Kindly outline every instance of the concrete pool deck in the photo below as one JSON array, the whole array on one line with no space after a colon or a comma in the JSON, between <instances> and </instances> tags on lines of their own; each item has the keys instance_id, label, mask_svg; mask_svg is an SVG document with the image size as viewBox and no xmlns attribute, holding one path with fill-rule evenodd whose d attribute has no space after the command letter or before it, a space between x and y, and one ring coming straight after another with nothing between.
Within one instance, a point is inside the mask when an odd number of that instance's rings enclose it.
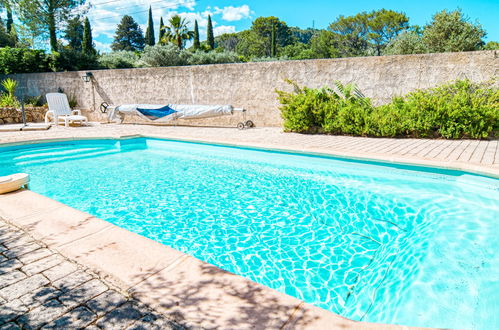
<instances>
[{"instance_id":1,"label":"concrete pool deck","mask_svg":"<svg viewBox=\"0 0 499 330\"><path fill-rule=\"evenodd\" d=\"M0 216L12 225L21 229L56 253L95 272L102 281L118 288L176 323L186 327L216 329L407 329L402 326L354 322L223 270L163 245L123 229L28 190L21 190L16 192L0 196ZM281 133L278 129L264 128L242 131L226 128L166 127L135 125L97 125L89 127L75 128L57 127L44 132L8 132L0 134L0 143L23 143L27 141L108 137L113 138L134 135L142 135L187 140L332 154L342 156L350 156L467 170L499 176L499 160L498 141L459 141L399 139L380 139L290 134Z\"/></svg>"}]
</instances>

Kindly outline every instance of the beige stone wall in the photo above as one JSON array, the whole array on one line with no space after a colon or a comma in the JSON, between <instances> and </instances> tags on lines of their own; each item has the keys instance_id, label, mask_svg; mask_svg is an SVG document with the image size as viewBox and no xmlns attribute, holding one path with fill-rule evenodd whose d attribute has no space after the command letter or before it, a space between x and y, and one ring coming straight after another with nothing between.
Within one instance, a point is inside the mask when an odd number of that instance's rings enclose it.
<instances>
[{"instance_id":1,"label":"beige stone wall","mask_svg":"<svg viewBox=\"0 0 499 330\"><path fill-rule=\"evenodd\" d=\"M0 108L0 125L5 124L22 123L22 114L21 110L14 108ZM48 109L41 107L26 107L25 110L26 118L27 122L43 122L45 114Z\"/></svg>"},{"instance_id":2,"label":"beige stone wall","mask_svg":"<svg viewBox=\"0 0 499 330\"><path fill-rule=\"evenodd\" d=\"M283 79L291 79L302 85L312 87L331 86L334 80L339 80L344 83L355 82L367 96L372 97L376 103L388 102L393 96L401 95L419 88L430 87L459 78L467 78L477 81L488 80L499 74L499 51L472 52L414 55L292 61L175 67L171 67L91 71L95 79L90 83L86 83L80 78L85 72L42 73L38 74L20 74L11 76L23 87L19 91L31 96L54 92L61 88L67 93L76 95L80 107L91 120L102 120L106 118L97 110L102 101L114 104L136 103L229 104L248 109L248 119L252 119L258 126L280 126L281 121L275 89L291 90ZM199 125L234 126L241 118L240 114L228 117L182 122L186 124ZM139 119L131 118L133 122Z\"/></svg>"}]
</instances>

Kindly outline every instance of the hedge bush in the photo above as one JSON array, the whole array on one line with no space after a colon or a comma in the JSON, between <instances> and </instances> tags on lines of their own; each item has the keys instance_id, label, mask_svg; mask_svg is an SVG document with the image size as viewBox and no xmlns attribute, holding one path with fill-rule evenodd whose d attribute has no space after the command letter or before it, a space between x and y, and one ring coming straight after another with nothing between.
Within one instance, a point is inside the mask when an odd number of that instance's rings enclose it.
<instances>
[{"instance_id":1,"label":"hedge bush","mask_svg":"<svg viewBox=\"0 0 499 330\"><path fill-rule=\"evenodd\" d=\"M499 135L499 90L494 82L482 83L474 83L469 80L458 80L451 83L434 88L418 90L401 97L394 97L390 103L379 106L373 106L371 100L365 97L352 85L343 86L337 82L337 89L329 88L313 89L301 88L294 84L295 89L293 93L277 91L281 107L281 113L284 120L284 130L303 133L320 132L335 134L345 134L361 136L392 137L419 137L456 139L461 138L487 138Z\"/></svg>"},{"instance_id":2,"label":"hedge bush","mask_svg":"<svg viewBox=\"0 0 499 330\"><path fill-rule=\"evenodd\" d=\"M134 68L139 59L139 55L135 52L131 51L116 51L111 53L103 54L98 60L100 66L104 68L113 69Z\"/></svg>"},{"instance_id":3,"label":"hedge bush","mask_svg":"<svg viewBox=\"0 0 499 330\"><path fill-rule=\"evenodd\" d=\"M0 49L0 74L24 73L39 72L45 72L50 71L50 60L43 50L36 50L24 48L15 48L5 47Z\"/></svg>"},{"instance_id":4,"label":"hedge bush","mask_svg":"<svg viewBox=\"0 0 499 330\"><path fill-rule=\"evenodd\" d=\"M233 52L211 52L195 51L188 59L188 64L192 65L213 64L234 63L241 62L240 56Z\"/></svg>"}]
</instances>

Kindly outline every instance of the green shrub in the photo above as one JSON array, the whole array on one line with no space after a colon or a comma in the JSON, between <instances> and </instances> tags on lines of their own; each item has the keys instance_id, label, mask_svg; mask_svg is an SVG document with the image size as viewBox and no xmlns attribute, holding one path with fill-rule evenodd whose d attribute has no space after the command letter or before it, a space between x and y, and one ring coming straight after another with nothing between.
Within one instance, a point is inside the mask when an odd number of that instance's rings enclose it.
<instances>
[{"instance_id":1,"label":"green shrub","mask_svg":"<svg viewBox=\"0 0 499 330\"><path fill-rule=\"evenodd\" d=\"M77 50L67 48L63 48L58 52L53 52L50 57L50 68L54 71L71 71L86 70L97 69L100 67L95 54L87 54Z\"/></svg>"},{"instance_id":2,"label":"green shrub","mask_svg":"<svg viewBox=\"0 0 499 330\"><path fill-rule=\"evenodd\" d=\"M16 81L12 79L8 78L4 80L3 80L1 84L2 87L4 91L0 95L0 106L5 107L17 107L19 106L19 102L15 96L15 92L17 88L17 81Z\"/></svg>"},{"instance_id":3,"label":"green shrub","mask_svg":"<svg viewBox=\"0 0 499 330\"><path fill-rule=\"evenodd\" d=\"M210 52L196 51L190 56L188 60L188 64L192 65L213 64L234 63L241 62L240 56L233 52Z\"/></svg>"},{"instance_id":4,"label":"green shrub","mask_svg":"<svg viewBox=\"0 0 499 330\"><path fill-rule=\"evenodd\" d=\"M25 48L14 48L6 47L4 48L0 48L0 74L26 73L37 72L46 72L51 71L49 65L49 58L43 50L36 50Z\"/></svg>"},{"instance_id":5,"label":"green shrub","mask_svg":"<svg viewBox=\"0 0 499 330\"><path fill-rule=\"evenodd\" d=\"M189 52L180 50L179 48L173 45L169 44L168 45L164 45L146 46L141 56L138 66L154 67L169 66L178 66L187 65L191 55Z\"/></svg>"},{"instance_id":6,"label":"green shrub","mask_svg":"<svg viewBox=\"0 0 499 330\"><path fill-rule=\"evenodd\" d=\"M333 134L345 134L365 136L394 137L403 136L437 138L485 138L499 135L499 90L493 82L477 84L467 80L459 80L442 86L415 91L402 97L394 97L390 103L375 107L368 98L364 97L354 85L342 85L336 82L336 90L328 88L315 89L301 88L296 85L293 93L277 91L281 107L285 130L296 132L312 132L321 131Z\"/></svg>"},{"instance_id":7,"label":"green shrub","mask_svg":"<svg viewBox=\"0 0 499 330\"><path fill-rule=\"evenodd\" d=\"M104 54L99 58L98 63L104 68L113 69L134 68L139 59L139 57L136 52L130 51L118 51Z\"/></svg>"},{"instance_id":8,"label":"green shrub","mask_svg":"<svg viewBox=\"0 0 499 330\"><path fill-rule=\"evenodd\" d=\"M407 121L406 126L409 135L418 137L471 138L485 138L497 134L499 129L499 89L491 83L484 83L480 84L474 83L469 80L459 80L452 83L429 89L416 91L408 94L401 100L390 104L396 112L401 113Z\"/></svg>"},{"instance_id":9,"label":"green shrub","mask_svg":"<svg viewBox=\"0 0 499 330\"><path fill-rule=\"evenodd\" d=\"M306 87L301 88L296 84L290 81L286 81L294 86L294 92L277 91L279 100L282 104L281 108L281 114L284 120L284 127L285 131L303 133L317 131L321 126L324 121L326 112L331 112L336 104L334 98L338 96L329 88L315 89L311 89Z\"/></svg>"},{"instance_id":10,"label":"green shrub","mask_svg":"<svg viewBox=\"0 0 499 330\"><path fill-rule=\"evenodd\" d=\"M45 104L43 100L43 96L41 95L37 96L25 96L23 100L24 100L24 102L27 106L38 107L44 106Z\"/></svg>"}]
</instances>

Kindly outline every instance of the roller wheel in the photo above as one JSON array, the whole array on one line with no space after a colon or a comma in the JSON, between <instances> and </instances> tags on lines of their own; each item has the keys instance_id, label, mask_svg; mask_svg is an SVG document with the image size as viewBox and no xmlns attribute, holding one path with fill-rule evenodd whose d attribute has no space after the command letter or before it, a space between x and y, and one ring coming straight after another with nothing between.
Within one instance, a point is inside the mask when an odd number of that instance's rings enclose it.
<instances>
[{"instance_id":1,"label":"roller wheel","mask_svg":"<svg viewBox=\"0 0 499 330\"><path fill-rule=\"evenodd\" d=\"M245 128L245 124L242 122L241 122L237 124L237 128L240 130L243 130Z\"/></svg>"},{"instance_id":2,"label":"roller wheel","mask_svg":"<svg viewBox=\"0 0 499 330\"><path fill-rule=\"evenodd\" d=\"M247 120L249 121L246 121L245 126L249 128L253 128L255 126L253 122L251 120Z\"/></svg>"},{"instance_id":3,"label":"roller wheel","mask_svg":"<svg viewBox=\"0 0 499 330\"><path fill-rule=\"evenodd\" d=\"M103 113L106 113L109 106L110 105L106 102L102 102L104 103L101 103L100 107L100 111Z\"/></svg>"}]
</instances>

